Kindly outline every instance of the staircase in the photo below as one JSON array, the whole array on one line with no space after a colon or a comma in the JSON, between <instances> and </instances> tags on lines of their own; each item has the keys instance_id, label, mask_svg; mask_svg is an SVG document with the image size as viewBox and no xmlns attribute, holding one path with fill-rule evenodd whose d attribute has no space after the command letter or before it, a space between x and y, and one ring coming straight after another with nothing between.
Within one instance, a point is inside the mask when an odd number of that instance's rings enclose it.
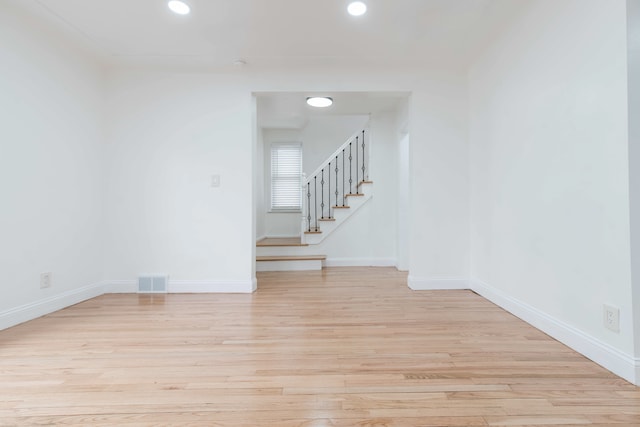
<instances>
[{"instance_id":1,"label":"staircase","mask_svg":"<svg viewBox=\"0 0 640 427\"><path fill-rule=\"evenodd\" d=\"M314 254L314 246L319 244L328 236L345 225L346 220L373 197L373 182L368 180L369 172L368 152L369 146L365 140L366 129L355 133L318 167L315 172L308 177L302 174L301 181L302 218L299 238L266 238L256 243L256 271L285 271L322 270L327 256Z\"/></svg>"},{"instance_id":2,"label":"staircase","mask_svg":"<svg viewBox=\"0 0 640 427\"><path fill-rule=\"evenodd\" d=\"M326 255L310 255L300 254L302 248L308 247L310 245L301 243L300 238L265 238L257 243L257 253L271 253L268 255L257 255L256 262L258 271L294 271L321 270L326 259Z\"/></svg>"}]
</instances>

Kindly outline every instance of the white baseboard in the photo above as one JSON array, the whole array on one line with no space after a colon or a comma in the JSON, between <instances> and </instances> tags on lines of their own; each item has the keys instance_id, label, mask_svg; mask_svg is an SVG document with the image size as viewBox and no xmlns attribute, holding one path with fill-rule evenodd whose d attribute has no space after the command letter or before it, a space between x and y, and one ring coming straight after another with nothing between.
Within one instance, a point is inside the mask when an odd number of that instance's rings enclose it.
<instances>
[{"instance_id":1,"label":"white baseboard","mask_svg":"<svg viewBox=\"0 0 640 427\"><path fill-rule=\"evenodd\" d=\"M0 312L0 330L2 330L40 317L68 307L101 295L104 293L104 286L103 281L49 297L2 312Z\"/></svg>"},{"instance_id":2,"label":"white baseboard","mask_svg":"<svg viewBox=\"0 0 640 427\"><path fill-rule=\"evenodd\" d=\"M325 266L328 267L395 267L396 263L396 258L330 258L325 261Z\"/></svg>"},{"instance_id":3,"label":"white baseboard","mask_svg":"<svg viewBox=\"0 0 640 427\"><path fill-rule=\"evenodd\" d=\"M204 280L200 281L188 280L168 280L168 293L252 293L257 289L256 280L255 278L251 280ZM112 280L105 282L105 293L137 293L138 285L137 280Z\"/></svg>"},{"instance_id":4,"label":"white baseboard","mask_svg":"<svg viewBox=\"0 0 640 427\"><path fill-rule=\"evenodd\" d=\"M525 303L507 295L501 291L479 280L471 280L471 289L475 292L533 326L566 345L619 376L635 384L640 386L640 360L622 352L574 327L559 320Z\"/></svg>"},{"instance_id":5,"label":"white baseboard","mask_svg":"<svg viewBox=\"0 0 640 427\"><path fill-rule=\"evenodd\" d=\"M407 280L409 288L413 290L467 290L470 288L468 279L466 278L455 277L449 278L440 278L418 277L409 275Z\"/></svg>"}]
</instances>

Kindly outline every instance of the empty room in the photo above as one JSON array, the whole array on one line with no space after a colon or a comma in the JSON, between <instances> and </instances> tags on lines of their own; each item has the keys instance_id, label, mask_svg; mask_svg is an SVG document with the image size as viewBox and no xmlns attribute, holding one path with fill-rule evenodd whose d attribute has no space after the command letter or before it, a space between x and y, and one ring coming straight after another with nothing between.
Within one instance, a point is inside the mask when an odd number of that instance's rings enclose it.
<instances>
[{"instance_id":1,"label":"empty room","mask_svg":"<svg viewBox=\"0 0 640 427\"><path fill-rule=\"evenodd\" d=\"M91 426L640 426L640 0L0 0L0 426L68 425Z\"/></svg>"}]
</instances>

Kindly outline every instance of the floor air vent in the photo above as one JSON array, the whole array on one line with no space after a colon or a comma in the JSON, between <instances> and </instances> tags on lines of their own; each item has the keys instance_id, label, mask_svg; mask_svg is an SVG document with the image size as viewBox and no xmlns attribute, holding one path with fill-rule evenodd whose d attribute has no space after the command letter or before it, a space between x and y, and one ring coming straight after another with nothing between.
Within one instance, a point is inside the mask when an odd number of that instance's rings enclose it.
<instances>
[{"instance_id":1,"label":"floor air vent","mask_svg":"<svg viewBox=\"0 0 640 427\"><path fill-rule=\"evenodd\" d=\"M168 276L141 276L138 280L138 293L167 293Z\"/></svg>"}]
</instances>

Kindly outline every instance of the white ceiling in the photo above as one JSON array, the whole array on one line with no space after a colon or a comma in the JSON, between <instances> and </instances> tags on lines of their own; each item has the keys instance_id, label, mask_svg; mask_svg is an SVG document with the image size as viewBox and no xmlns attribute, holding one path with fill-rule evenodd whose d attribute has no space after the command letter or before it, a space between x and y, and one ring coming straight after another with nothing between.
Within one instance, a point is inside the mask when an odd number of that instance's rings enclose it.
<instances>
[{"instance_id":1,"label":"white ceiling","mask_svg":"<svg viewBox=\"0 0 640 427\"><path fill-rule=\"evenodd\" d=\"M258 125L262 128L297 129L301 129L305 127L311 117L339 115L363 115L398 111L408 99L409 93L389 92L324 92L321 96L329 96L334 100L334 104L328 108L314 108L306 105L306 98L315 93L287 92L261 93L257 95Z\"/></svg>"},{"instance_id":2,"label":"white ceiling","mask_svg":"<svg viewBox=\"0 0 640 427\"><path fill-rule=\"evenodd\" d=\"M501 27L531 0L364 0L368 6L368 13L361 17L352 17L345 11L350 0L186 0L193 10L189 16L174 15L167 7L167 0L6 0L34 15L39 22L52 27L92 52L108 65L119 66L125 65L182 68L206 71L232 68L235 61L243 59L252 70L264 67L333 66L355 67L369 65L403 67L451 64L465 65L471 62L475 52L488 42ZM259 126L267 128L303 128L312 116L363 114L398 110L409 94L340 92L319 94L333 97L336 103L328 109L314 109L305 105L306 93L258 93L258 112Z\"/></svg>"},{"instance_id":3,"label":"white ceiling","mask_svg":"<svg viewBox=\"0 0 640 427\"><path fill-rule=\"evenodd\" d=\"M118 64L218 67L227 67L241 57L251 66L341 65L377 64L420 65L438 62L468 63L474 51L490 38L494 31L529 0L365 0L369 9L366 15L355 18L346 13L347 0L187 0L193 10L189 16L176 16L167 9L166 0L9 0L20 7L26 8L86 45L106 62Z\"/></svg>"}]
</instances>

